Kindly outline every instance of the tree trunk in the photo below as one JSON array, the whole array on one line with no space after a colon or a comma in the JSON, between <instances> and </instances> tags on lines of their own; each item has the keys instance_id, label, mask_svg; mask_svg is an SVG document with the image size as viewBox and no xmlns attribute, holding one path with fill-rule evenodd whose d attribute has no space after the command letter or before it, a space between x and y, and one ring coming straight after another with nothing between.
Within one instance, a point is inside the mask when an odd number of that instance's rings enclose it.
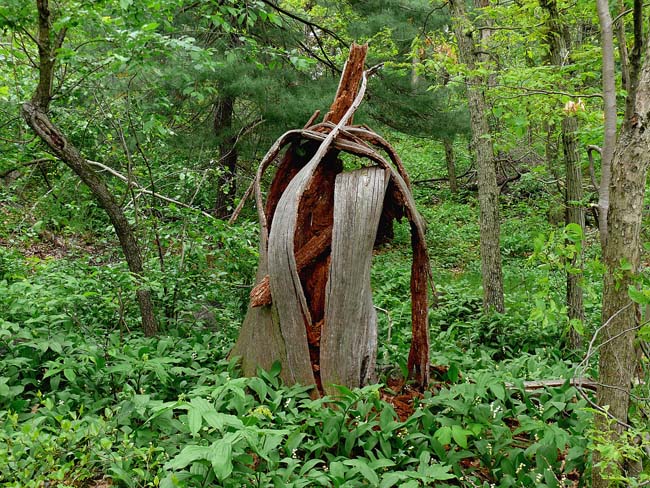
<instances>
[{"instance_id":1,"label":"tree trunk","mask_svg":"<svg viewBox=\"0 0 650 488\"><path fill-rule=\"evenodd\" d=\"M449 138L443 138L443 143L445 151L445 158L447 167L450 190L454 194L458 192L458 187L456 175L455 160L453 148L453 140Z\"/></svg>"},{"instance_id":2,"label":"tree trunk","mask_svg":"<svg viewBox=\"0 0 650 488\"><path fill-rule=\"evenodd\" d=\"M340 174L336 177L334 204L334 222L330 270L326 293L325 314L321 334L320 374L324 391L328 394L339 393L332 385L363 386L375 381L375 367L377 347L377 318L373 305L370 284L370 270L372 253L389 177L383 169L375 167Z\"/></svg>"},{"instance_id":3,"label":"tree trunk","mask_svg":"<svg viewBox=\"0 0 650 488\"><path fill-rule=\"evenodd\" d=\"M565 107L565 116L561 123L561 129L566 175L564 196L565 212L565 224L578 224L584 236L585 222L584 209L581 202L583 197L582 176L580 165L580 158L577 145L577 118L573 115L581 107L576 103ZM570 39L565 24L561 19L556 0L543 0L539 3L546 11L548 15L546 23L547 28L546 41L549 47L549 63L559 67L570 61L569 52ZM578 243L580 251L567 264L567 273L566 280L567 286L566 295L568 315L569 320L584 322L583 290L580 285L582 274L582 243ZM581 336L571 325L568 332L569 345L573 348L579 348L581 344Z\"/></svg>"},{"instance_id":4,"label":"tree trunk","mask_svg":"<svg viewBox=\"0 0 650 488\"><path fill-rule=\"evenodd\" d=\"M644 65L641 71L635 102L634 116L625 122L615 151L612 176L608 227L609 231L603 256L606 269L604 281L602 316L603 325L600 343L598 405L602 407L608 407L608 414L619 421L611 429L603 416L596 417L596 428L614 438L619 436L628 420L631 387L637 364L637 357L634 344L640 317L639 305L630 300L628 289L634 282L640 266L641 244L640 238L646 179L650 156L648 149L650 145L650 42L647 42ZM608 470L593 469L593 488L601 488L610 486L607 476Z\"/></svg>"},{"instance_id":5,"label":"tree trunk","mask_svg":"<svg viewBox=\"0 0 650 488\"><path fill-rule=\"evenodd\" d=\"M143 283L144 269L139 246L127 218L108 188L82 156L78 150L50 120L46 112L52 99L51 90L54 69L56 61L56 50L62 45L65 31L62 31L56 43L52 44L51 33L51 16L48 0L37 0L39 19L38 48L40 61L39 68L39 83L31 101L23 104L22 109L23 118L36 134L66 165L72 169L89 188L100 206L106 211L116 232L127 262L130 272L134 276L137 288L136 293L141 312L142 324L145 335L152 336L157 334L158 328L150 291Z\"/></svg>"},{"instance_id":6,"label":"tree trunk","mask_svg":"<svg viewBox=\"0 0 650 488\"><path fill-rule=\"evenodd\" d=\"M234 204L234 200L236 193L236 181L238 154L236 146L236 137L232 132L233 126L232 122L234 110L234 97L226 96L222 96L215 105L214 124L214 131L216 136L220 139L219 146L219 150L218 175L216 183L216 188L217 194L215 202L214 214L218 218L223 219L227 218L231 215Z\"/></svg>"},{"instance_id":7,"label":"tree trunk","mask_svg":"<svg viewBox=\"0 0 650 488\"><path fill-rule=\"evenodd\" d=\"M615 78L615 67L612 18L610 13L608 0L597 0L597 7L601 30L602 58L603 95L604 103L604 137L601 154L601 175L598 206L599 212L599 227L601 246L605 248L608 232L608 215L610 204L610 187L613 155L616 147L617 123L616 89Z\"/></svg>"},{"instance_id":8,"label":"tree trunk","mask_svg":"<svg viewBox=\"0 0 650 488\"><path fill-rule=\"evenodd\" d=\"M583 236L585 229L585 212L582 203L583 193L580 160L577 143L577 118L573 116L567 116L562 121L562 134L566 175L565 196L566 213L565 220L566 224L574 224L579 225ZM582 277L582 243L575 243L580 249L567 265L571 268L567 270L567 301L568 317L570 321L584 322L583 290L580 284ZM570 326L568 334L570 347L576 349L581 346L582 338L573 326Z\"/></svg>"},{"instance_id":9,"label":"tree trunk","mask_svg":"<svg viewBox=\"0 0 650 488\"><path fill-rule=\"evenodd\" d=\"M478 169L478 194L480 213L480 245L482 280L485 312L492 310L499 312L504 312L504 301L500 246L499 193L493 147L487 115L487 107L483 90L487 85L487 77L483 75L471 75L468 79L467 93L472 133L472 147ZM471 70L476 69L479 62L477 53L478 49L473 36L475 29L467 17L464 0L450 0L450 7L461 61Z\"/></svg>"}]
</instances>

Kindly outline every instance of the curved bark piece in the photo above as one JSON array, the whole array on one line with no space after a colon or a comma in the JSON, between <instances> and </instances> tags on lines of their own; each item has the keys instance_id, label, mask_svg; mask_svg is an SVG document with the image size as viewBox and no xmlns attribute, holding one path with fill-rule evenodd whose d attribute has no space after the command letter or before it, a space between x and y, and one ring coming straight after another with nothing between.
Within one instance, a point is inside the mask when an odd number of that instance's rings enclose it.
<instances>
[{"instance_id":1,"label":"curved bark piece","mask_svg":"<svg viewBox=\"0 0 650 488\"><path fill-rule=\"evenodd\" d=\"M339 132L359 106L365 92L366 80L365 75L356 98L341 120L331 131L323 141L312 158L289 183L280 200L274 213L268 240L268 267L271 291L274 300L273 307L277 314L286 349L286 363L283 373L289 381L308 385L316 383L310 361L306 329L314 326L297 268L295 256L294 239L298 217L298 211L301 199L310 182L315 170L328 151Z\"/></svg>"},{"instance_id":2,"label":"curved bark piece","mask_svg":"<svg viewBox=\"0 0 650 488\"><path fill-rule=\"evenodd\" d=\"M365 385L373 380L377 346L377 318L373 306L370 285L370 271L372 252L389 178L389 171L375 167L339 174L336 179L334 198L334 225L332 236L330 273L326 293L325 318L321 332L320 372L324 393L333 395L338 392L333 385L342 385L352 388Z\"/></svg>"}]
</instances>

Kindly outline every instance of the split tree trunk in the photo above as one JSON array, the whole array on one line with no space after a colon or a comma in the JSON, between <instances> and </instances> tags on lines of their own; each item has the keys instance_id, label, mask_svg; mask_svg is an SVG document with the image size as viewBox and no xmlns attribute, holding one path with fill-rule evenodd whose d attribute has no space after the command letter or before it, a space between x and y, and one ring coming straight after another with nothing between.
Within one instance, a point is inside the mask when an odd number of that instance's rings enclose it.
<instances>
[{"instance_id":1,"label":"split tree trunk","mask_svg":"<svg viewBox=\"0 0 650 488\"><path fill-rule=\"evenodd\" d=\"M377 349L377 319L373 304L370 286L370 272L372 253L389 177L385 170L375 167L339 174L336 179L334 194L334 226L332 236L330 275L327 283L324 321L321 332L320 374L324 390L328 395L338 393L332 385L365 385L375 381L375 365Z\"/></svg>"},{"instance_id":2,"label":"split tree trunk","mask_svg":"<svg viewBox=\"0 0 650 488\"><path fill-rule=\"evenodd\" d=\"M362 386L373 380L377 345L377 321L371 298L369 268L380 219L405 214L411 223L414 254L411 279L413 336L408 362L409 377L423 388L429 380L429 350L427 318L427 283L431 280L424 236L424 224L415 207L407 176L399 159L388 143L368 129L348 124L362 100L366 85L366 74L363 69L367 46L353 45L332 107L322 123L286 133L271 148L259 166L254 185L261 229L260 262L256 286L251 293L251 303L232 356L241 356L244 374L254 374L257 367L269 368L277 360L282 366L281 376L286 383L315 384L314 394L336 392L336 383L350 388ZM260 184L263 174L286 144L288 146L271 185L266 204L262 200ZM339 156L340 150L370 160L377 166L345 174ZM387 154L390 163L378 150Z\"/></svg>"}]
</instances>

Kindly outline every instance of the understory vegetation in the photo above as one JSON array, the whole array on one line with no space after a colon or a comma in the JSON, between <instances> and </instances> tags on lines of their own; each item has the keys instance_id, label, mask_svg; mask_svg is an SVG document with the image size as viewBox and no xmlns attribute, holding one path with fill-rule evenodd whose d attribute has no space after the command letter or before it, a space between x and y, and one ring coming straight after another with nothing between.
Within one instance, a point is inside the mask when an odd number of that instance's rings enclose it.
<instances>
[{"instance_id":1,"label":"understory vegetation","mask_svg":"<svg viewBox=\"0 0 650 488\"><path fill-rule=\"evenodd\" d=\"M650 46L647 5L640 0L142 0L0 0L0 486L41 488L310 487L614 488L650 486L650 241L646 176L650 166Z\"/></svg>"},{"instance_id":2,"label":"understory vegetation","mask_svg":"<svg viewBox=\"0 0 650 488\"><path fill-rule=\"evenodd\" d=\"M438 298L430 313L434 383L424 395L410 396L390 389L404 373L410 333L409 277L410 257L408 230L397 225L394 240L376 251L373 268L373 293L380 319L379 383L354 392L342 387L336 398L312 399L307 387L283 387L275 369L253 378L240 377L236 361L227 359L245 311L256 267L257 226L247 220L231 225L183 210L159 226L166 273L154 274L150 284L161 310L168 311L160 337L146 338L141 335L131 279L105 230L105 222L87 203L72 200L73 210L55 209L36 199L30 209L4 191L0 261L0 479L5 486L99 486L102 479L118 486L405 486L581 486L591 467L591 453L599 449L611 458L636 455L605 441L590 429L593 414L585 394L563 380L591 374L595 359L564 347L568 324L563 306L563 270L559 256L565 251L565 230L547 224L548 199L529 200L525 194L541 191L541 178L516 185L503 196L504 256L507 314L482 314L475 195L467 191L454 196L444 187L416 186L417 201L428 224L427 234ZM599 318L600 265L588 251L585 283L588 338ZM440 161L439 147L432 143L401 152L412 175ZM561 380L552 387L529 390L525 380ZM59 224L81 211L93 216L85 222ZM151 270L160 265L152 252ZM587 240L595 238L593 229L587 230Z\"/></svg>"}]
</instances>

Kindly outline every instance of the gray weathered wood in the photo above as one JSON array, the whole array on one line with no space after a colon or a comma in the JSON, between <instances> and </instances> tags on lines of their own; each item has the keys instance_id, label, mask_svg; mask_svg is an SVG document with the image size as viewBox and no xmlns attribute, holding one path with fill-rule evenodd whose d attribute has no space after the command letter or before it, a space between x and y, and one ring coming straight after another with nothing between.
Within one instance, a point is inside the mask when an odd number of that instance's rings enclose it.
<instances>
[{"instance_id":1,"label":"gray weathered wood","mask_svg":"<svg viewBox=\"0 0 650 488\"><path fill-rule=\"evenodd\" d=\"M312 158L297 174L288 185L278 203L269 233L268 244L268 270L274 311L279 322L286 349L286 363L283 369L283 378L290 383L316 384L310 361L306 330L307 326L311 327L313 323L296 264L294 243L300 200L310 182L315 170L332 145L340 131L347 123L358 107L364 97L367 81L365 73L359 91L352 105L323 141Z\"/></svg>"},{"instance_id":2,"label":"gray weathered wood","mask_svg":"<svg viewBox=\"0 0 650 488\"><path fill-rule=\"evenodd\" d=\"M325 317L321 337L320 370L324 391L328 394L337 394L333 384L339 384L352 388L366 384L373 379L377 345L377 317L373 306L370 285L370 271L373 248L390 173L378 166L340 174L336 178L334 197L334 222L332 238L330 271L326 292Z\"/></svg>"}]
</instances>

